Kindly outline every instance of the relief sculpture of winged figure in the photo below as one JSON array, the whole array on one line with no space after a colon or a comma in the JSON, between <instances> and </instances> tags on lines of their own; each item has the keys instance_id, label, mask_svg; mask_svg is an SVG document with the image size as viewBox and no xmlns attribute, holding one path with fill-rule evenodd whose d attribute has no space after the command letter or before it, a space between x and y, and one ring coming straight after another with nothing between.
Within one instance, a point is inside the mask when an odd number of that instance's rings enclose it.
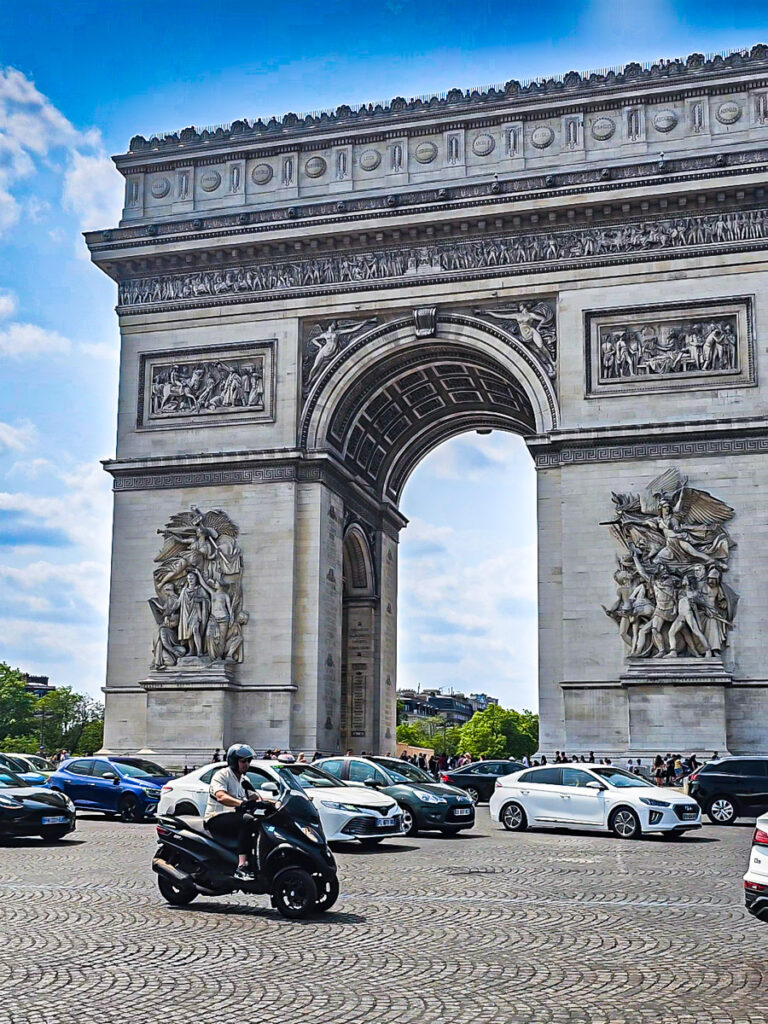
<instances>
[{"instance_id":1,"label":"relief sculpture of winged figure","mask_svg":"<svg viewBox=\"0 0 768 1024\"><path fill-rule=\"evenodd\" d=\"M717 656L725 648L729 631L733 628L738 597L724 581L734 543L725 526L734 517L734 509L710 493L688 486L688 478L672 467L653 480L641 494L612 494L615 518L606 524L620 549L619 564L615 576L618 597L606 613L616 621L630 657Z\"/></svg>"},{"instance_id":2,"label":"relief sculpture of winged figure","mask_svg":"<svg viewBox=\"0 0 768 1024\"><path fill-rule=\"evenodd\" d=\"M153 574L155 593L149 604L158 628L153 650L153 669L164 669L192 657L211 663L217 660L239 662L243 660L242 627L249 619L242 607L242 555L237 541L238 529L227 514L218 508L203 513L194 504L189 510L175 514L158 533L164 538L164 545L154 560L158 565Z\"/></svg>"}]
</instances>

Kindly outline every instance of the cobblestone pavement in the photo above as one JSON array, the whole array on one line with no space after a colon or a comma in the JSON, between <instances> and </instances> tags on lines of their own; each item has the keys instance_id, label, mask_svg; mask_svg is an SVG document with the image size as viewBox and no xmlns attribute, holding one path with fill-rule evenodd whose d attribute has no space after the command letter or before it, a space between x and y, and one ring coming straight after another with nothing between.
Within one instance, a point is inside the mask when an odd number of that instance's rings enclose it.
<instances>
[{"instance_id":1,"label":"cobblestone pavement","mask_svg":"<svg viewBox=\"0 0 768 1024\"><path fill-rule=\"evenodd\" d=\"M217 1024L231 1020L272 1024L464 1024L471 1021L492 1024L608 1024L764 1024L768 1018L767 929L743 910L741 881L750 845L752 826L708 827L678 842L623 842L611 836L554 832L513 835L497 830L482 807L475 830L462 837L392 841L371 852L345 848L339 854L342 896L333 913L304 922L287 922L268 908L266 897L198 900L186 908L171 908L161 900L149 865L156 838L153 825L124 825L84 814L74 837L54 846L26 839L0 845L0 1024Z\"/></svg>"}]
</instances>

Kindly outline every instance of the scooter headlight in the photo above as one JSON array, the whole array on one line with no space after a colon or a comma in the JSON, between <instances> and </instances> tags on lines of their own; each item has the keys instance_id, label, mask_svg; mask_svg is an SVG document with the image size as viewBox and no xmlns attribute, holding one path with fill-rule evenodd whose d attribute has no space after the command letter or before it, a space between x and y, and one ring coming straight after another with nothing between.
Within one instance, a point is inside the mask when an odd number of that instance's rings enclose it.
<instances>
[{"instance_id":1,"label":"scooter headlight","mask_svg":"<svg viewBox=\"0 0 768 1024\"><path fill-rule=\"evenodd\" d=\"M324 841L321 837L315 830L308 826L304 825L298 825L300 830L307 838L316 843L321 843Z\"/></svg>"}]
</instances>

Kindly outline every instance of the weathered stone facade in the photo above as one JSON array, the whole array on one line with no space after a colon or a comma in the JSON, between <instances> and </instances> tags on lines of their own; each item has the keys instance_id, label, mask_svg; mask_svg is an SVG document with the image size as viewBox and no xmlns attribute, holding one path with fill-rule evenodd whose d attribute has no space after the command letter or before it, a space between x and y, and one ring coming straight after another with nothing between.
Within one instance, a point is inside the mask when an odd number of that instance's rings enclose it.
<instances>
[{"instance_id":1,"label":"weathered stone facade","mask_svg":"<svg viewBox=\"0 0 768 1024\"><path fill-rule=\"evenodd\" d=\"M120 227L87 235L94 262L118 282L122 349L117 454L105 466L115 479L115 516L105 744L112 750L150 748L170 759L207 752L243 735L260 747L394 749L395 720L398 501L409 472L440 441L470 429L504 429L524 435L538 468L540 695L542 748L647 754L676 747L750 752L765 748L768 681L761 644L767 621L764 569L768 564L766 366L768 310L768 48L753 51L544 82L354 110L199 132L134 140L116 163L126 179L126 206ZM161 610L173 610L183 587L155 595L156 622L146 606L159 528L190 507L221 510L237 528L246 621L229 622L226 610L231 577L214 586L202 567L183 598L197 601L202 647L217 657L192 656ZM665 545L629 531L623 569L604 525L616 511L610 495L638 495L669 469L729 507L727 585L716 532L698 538L696 517ZM610 619L602 609L613 588L623 594ZM159 641L167 663L149 671ZM237 638L239 657L227 657L226 637Z\"/></svg>"}]
</instances>

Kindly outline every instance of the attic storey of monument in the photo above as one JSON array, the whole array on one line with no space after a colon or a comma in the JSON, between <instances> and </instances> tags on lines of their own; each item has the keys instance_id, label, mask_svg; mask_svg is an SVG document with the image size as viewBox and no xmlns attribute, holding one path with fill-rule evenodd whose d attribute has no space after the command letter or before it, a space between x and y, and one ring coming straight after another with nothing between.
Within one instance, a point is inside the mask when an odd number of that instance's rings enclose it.
<instances>
[{"instance_id":1,"label":"attic storey of monument","mask_svg":"<svg viewBox=\"0 0 768 1024\"><path fill-rule=\"evenodd\" d=\"M539 682L542 748L648 754L660 748L754 751L764 747L768 683L760 641L767 623L761 581L768 558L768 529L756 511L768 502L765 336L768 322L768 50L758 45L750 51L541 83L335 113L134 141L116 162L127 183L121 225L87 235L93 260L117 282L122 343L117 453L104 464L114 478L115 515L107 688L107 747L131 751L147 745L169 760L212 749L244 731L261 747L390 749L394 732L399 498L413 466L441 441L469 429L507 429L523 436L537 466L539 565ZM192 508L218 511L237 527L244 608L239 659L224 657L214 635L193 669L173 622L179 590L167 595L170 626L154 621L145 603L159 529ZM637 628L607 599L624 571L636 588L658 586L661 565L675 577L675 620ZM670 507L683 535L670 546L695 562L686 574L651 550L665 512L631 500L672 472L684 481ZM684 494L704 493L731 510L727 566L694 559L707 525L691 518ZM624 550L606 542L612 494L628 497L616 514ZM210 620L213 601L198 574L196 605ZM726 588L740 597L735 618Z\"/></svg>"}]
</instances>

